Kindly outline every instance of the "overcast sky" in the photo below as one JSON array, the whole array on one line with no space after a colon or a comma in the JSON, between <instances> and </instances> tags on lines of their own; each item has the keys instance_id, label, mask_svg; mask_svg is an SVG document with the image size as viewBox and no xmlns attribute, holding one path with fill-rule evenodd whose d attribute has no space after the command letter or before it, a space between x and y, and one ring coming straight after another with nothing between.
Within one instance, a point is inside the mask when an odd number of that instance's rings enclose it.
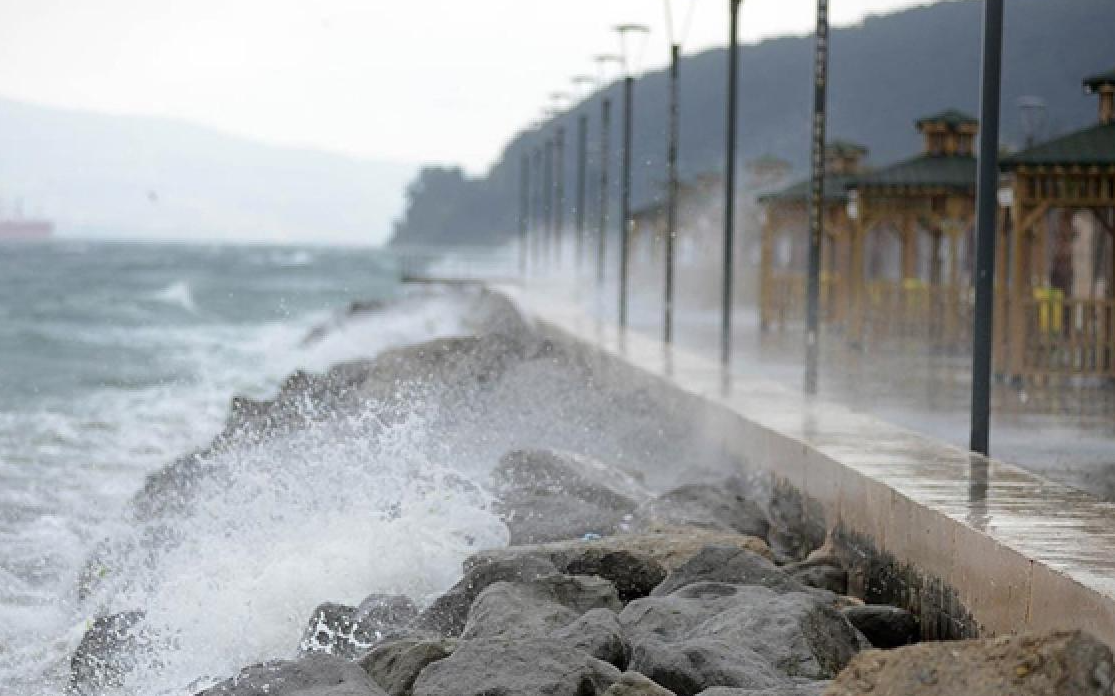
<instances>
[{"instance_id":1,"label":"overcast sky","mask_svg":"<svg viewBox=\"0 0 1115 696\"><path fill-rule=\"evenodd\" d=\"M121 0L0 0L0 95L41 104L118 113L171 116L274 143L323 149L363 157L412 163L460 162L476 173L486 169L508 137L539 114L551 91L570 89L569 79L574 73L595 72L592 55L619 50L612 26L623 21L645 23L654 29L642 52L641 69L661 66L667 53L663 0ZM808 32L814 21L814 0L745 0L741 32L747 42L779 34ZM725 43L727 3L722 0L673 0L677 32L694 4L686 46L691 51ZM867 15L923 4L928 0L837 0L831 9L834 22L845 26Z\"/></svg>"}]
</instances>

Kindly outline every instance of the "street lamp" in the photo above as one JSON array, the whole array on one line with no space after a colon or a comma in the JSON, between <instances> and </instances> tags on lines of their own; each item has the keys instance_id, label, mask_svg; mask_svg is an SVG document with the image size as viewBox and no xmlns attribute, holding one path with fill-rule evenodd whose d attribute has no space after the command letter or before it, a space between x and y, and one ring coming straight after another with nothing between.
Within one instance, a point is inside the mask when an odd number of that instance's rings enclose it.
<instances>
[{"instance_id":1,"label":"street lamp","mask_svg":"<svg viewBox=\"0 0 1115 696\"><path fill-rule=\"evenodd\" d=\"M730 17L729 46L727 125L724 218L722 307L721 328L721 363L726 369L730 363L734 237L734 216L738 91L738 22L741 0L728 0Z\"/></svg>"},{"instance_id":2,"label":"street lamp","mask_svg":"<svg viewBox=\"0 0 1115 696\"><path fill-rule=\"evenodd\" d=\"M632 130L633 126L633 89L634 79L631 73L628 57L627 37L632 34L649 34L649 27L637 24L622 24L615 27L615 31L619 34L624 75L624 107L622 171L619 293L619 329L627 328L627 295L629 256L628 243L631 221L630 199L631 195Z\"/></svg>"},{"instance_id":3,"label":"street lamp","mask_svg":"<svg viewBox=\"0 0 1115 696\"><path fill-rule=\"evenodd\" d=\"M601 150L599 208L597 267L596 271L598 291L602 291L605 279L605 267L609 204L609 183L611 116L611 98L605 93L602 99L601 126ZM602 83L608 64L622 65L624 61L621 56L613 54L602 54L594 57Z\"/></svg>"},{"instance_id":4,"label":"street lamp","mask_svg":"<svg viewBox=\"0 0 1115 696\"><path fill-rule=\"evenodd\" d=\"M581 275L583 260L587 195L587 156L588 134L588 117L587 113L581 113L578 118L577 160L576 171L576 229L575 252L575 267L577 275ZM588 75L577 75L571 78L571 82L580 90L586 93L597 84L596 79Z\"/></svg>"},{"instance_id":5,"label":"street lamp","mask_svg":"<svg viewBox=\"0 0 1115 696\"><path fill-rule=\"evenodd\" d=\"M829 38L828 0L817 0L814 75L814 104L812 122L812 173L811 184L808 267L806 307L805 358L804 393L811 395L816 393L818 386L820 287L821 246L823 242L823 218L825 163L826 113Z\"/></svg>"}]
</instances>

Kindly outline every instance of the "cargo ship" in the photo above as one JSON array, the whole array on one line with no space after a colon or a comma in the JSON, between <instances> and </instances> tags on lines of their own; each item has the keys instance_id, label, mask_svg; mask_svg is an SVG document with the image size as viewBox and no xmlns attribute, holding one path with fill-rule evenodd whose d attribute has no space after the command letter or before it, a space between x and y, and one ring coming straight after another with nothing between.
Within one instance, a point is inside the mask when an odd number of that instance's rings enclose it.
<instances>
[{"instance_id":1,"label":"cargo ship","mask_svg":"<svg viewBox=\"0 0 1115 696\"><path fill-rule=\"evenodd\" d=\"M0 242L13 241L30 241L50 239L55 229L52 221L40 219L0 219Z\"/></svg>"}]
</instances>

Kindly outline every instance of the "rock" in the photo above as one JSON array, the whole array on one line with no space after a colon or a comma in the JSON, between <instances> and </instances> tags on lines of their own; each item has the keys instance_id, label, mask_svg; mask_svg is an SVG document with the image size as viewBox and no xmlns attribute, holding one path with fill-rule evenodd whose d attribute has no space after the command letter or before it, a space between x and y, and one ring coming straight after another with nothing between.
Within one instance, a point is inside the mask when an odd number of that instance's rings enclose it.
<instances>
[{"instance_id":1,"label":"rock","mask_svg":"<svg viewBox=\"0 0 1115 696\"><path fill-rule=\"evenodd\" d=\"M496 560L506 561L530 557L547 561L563 572L572 567L585 567L588 563L602 567L610 564L595 560L596 556L612 552L625 552L658 564L667 571L678 568L708 545L732 546L750 551L768 559L772 558L771 552L764 541L755 537L694 527L659 527L647 532L627 533L590 540L571 540L532 545L523 545L483 551L472 556L465 563L466 570L478 565ZM603 575L617 584L617 590L621 584L633 589L638 583L634 577L629 580ZM649 576L653 570L641 571Z\"/></svg>"},{"instance_id":2,"label":"rock","mask_svg":"<svg viewBox=\"0 0 1115 696\"><path fill-rule=\"evenodd\" d=\"M541 638L523 639L509 639L495 638L463 642L448 658L435 662L422 671L414 685L413 696L537 696L542 693L551 696L599 696L620 678L620 671L611 665L552 639Z\"/></svg>"},{"instance_id":3,"label":"rock","mask_svg":"<svg viewBox=\"0 0 1115 696\"><path fill-rule=\"evenodd\" d=\"M400 630L417 615L417 610L412 601L405 596L373 594L367 598L356 608L339 604L325 603L315 609L302 636L299 646L301 652L323 652L350 659L363 655L389 635Z\"/></svg>"},{"instance_id":4,"label":"rock","mask_svg":"<svg viewBox=\"0 0 1115 696\"><path fill-rule=\"evenodd\" d=\"M791 684L756 690L721 687L715 687L704 691L698 696L823 696L831 681L815 681L801 684Z\"/></svg>"},{"instance_id":5,"label":"rock","mask_svg":"<svg viewBox=\"0 0 1115 696\"><path fill-rule=\"evenodd\" d=\"M452 654L457 645L455 641L426 641L405 639L389 642L377 647L359 663L365 670L390 696L410 696L414 683L421 671L431 664Z\"/></svg>"},{"instance_id":6,"label":"rock","mask_svg":"<svg viewBox=\"0 0 1115 696\"><path fill-rule=\"evenodd\" d=\"M902 609L885 605L865 605L844 608L842 612L849 622L860 631L875 648L888 649L900 647L917 642L919 633L918 619L911 613Z\"/></svg>"},{"instance_id":7,"label":"rock","mask_svg":"<svg viewBox=\"0 0 1115 696\"><path fill-rule=\"evenodd\" d=\"M629 667L640 671L680 696L692 696L711 685L725 684L752 689L764 688L783 683L784 677L759 654L743 646L731 646L716 639L695 637L669 643L651 638L634 644Z\"/></svg>"},{"instance_id":8,"label":"rock","mask_svg":"<svg viewBox=\"0 0 1115 696\"><path fill-rule=\"evenodd\" d=\"M555 565L564 573L579 575L593 575L607 579L614 585L621 601L626 602L649 595L652 590L666 578L668 572L660 563L643 554L621 549L608 549L588 546L582 548L580 553L570 554Z\"/></svg>"},{"instance_id":9,"label":"rock","mask_svg":"<svg viewBox=\"0 0 1115 696\"><path fill-rule=\"evenodd\" d=\"M718 582L740 585L756 585L770 588L780 592L801 592L805 587L790 577L768 560L757 554L735 547L710 545L705 547L684 564L670 573L665 580L651 592L651 596L663 596L689 584L704 582Z\"/></svg>"},{"instance_id":10,"label":"rock","mask_svg":"<svg viewBox=\"0 0 1115 696\"><path fill-rule=\"evenodd\" d=\"M654 596L632 602L618 616L633 653L628 668L640 672L682 696L690 696L715 685L754 689L771 688L799 679L828 679L845 666L858 649L858 634L841 614L811 593L793 592L780 593L767 587L716 583L689 584L666 596Z\"/></svg>"},{"instance_id":11,"label":"rock","mask_svg":"<svg viewBox=\"0 0 1115 696\"><path fill-rule=\"evenodd\" d=\"M519 450L506 454L491 474L498 499L497 509L509 527L511 544L527 544L581 538L587 534L608 535L618 531L625 515L631 513L641 500L649 496L636 480L622 472L585 457L548 450Z\"/></svg>"},{"instance_id":12,"label":"rock","mask_svg":"<svg viewBox=\"0 0 1115 696\"><path fill-rule=\"evenodd\" d=\"M493 559L487 562L474 564L468 567L463 578L444 594L437 599L410 624L410 628L422 631L431 631L447 637L459 636L465 626L471 605L484 589L497 582L518 582L529 581L557 573L557 569L548 560L527 555L514 557Z\"/></svg>"},{"instance_id":13,"label":"rock","mask_svg":"<svg viewBox=\"0 0 1115 696\"><path fill-rule=\"evenodd\" d=\"M830 591L839 595L847 595L848 576L845 569L839 565L828 563L814 563L805 562L797 564L791 564L782 567L782 570L799 583L806 586Z\"/></svg>"},{"instance_id":14,"label":"rock","mask_svg":"<svg viewBox=\"0 0 1115 696\"><path fill-rule=\"evenodd\" d=\"M769 524L766 514L760 506L739 493L735 485L690 484L675 489L642 504L634 514L629 527L636 532L667 525L676 526L692 526L739 533L765 539L769 531Z\"/></svg>"},{"instance_id":15,"label":"rock","mask_svg":"<svg viewBox=\"0 0 1115 696\"><path fill-rule=\"evenodd\" d=\"M615 683L604 692L604 696L675 696L672 692L662 687L643 675L636 672L626 672L621 675L620 680Z\"/></svg>"},{"instance_id":16,"label":"rock","mask_svg":"<svg viewBox=\"0 0 1115 696\"><path fill-rule=\"evenodd\" d=\"M555 574L525 582L498 582L487 587L477 598L470 609L468 619L461 636L466 639L504 637L537 637L567 625L589 610L601 608L618 611L622 608L614 587L609 581L593 576L570 576Z\"/></svg>"},{"instance_id":17,"label":"rock","mask_svg":"<svg viewBox=\"0 0 1115 696\"><path fill-rule=\"evenodd\" d=\"M616 613L610 610L601 608L590 610L571 623L550 633L550 637L568 646L579 649L598 659L605 661L621 669L625 669L630 659L630 648L625 638Z\"/></svg>"},{"instance_id":18,"label":"rock","mask_svg":"<svg viewBox=\"0 0 1115 696\"><path fill-rule=\"evenodd\" d=\"M1042 635L1026 634L979 640L924 643L887 651L872 650L861 653L835 680L828 694L832 696L937 696L943 694L962 694L966 696L1110 696L1115 679L1115 663L1110 649L1088 634L1077 631Z\"/></svg>"},{"instance_id":19,"label":"rock","mask_svg":"<svg viewBox=\"0 0 1115 696\"><path fill-rule=\"evenodd\" d=\"M322 653L314 653L292 661L273 661L246 667L236 676L201 692L196 696L386 696L384 692L357 663Z\"/></svg>"},{"instance_id":20,"label":"rock","mask_svg":"<svg viewBox=\"0 0 1115 696\"><path fill-rule=\"evenodd\" d=\"M136 610L96 618L86 631L71 660L70 689L72 693L81 695L98 693L107 688L121 686L127 674L135 668L138 656L151 644L141 627L146 613Z\"/></svg>"}]
</instances>

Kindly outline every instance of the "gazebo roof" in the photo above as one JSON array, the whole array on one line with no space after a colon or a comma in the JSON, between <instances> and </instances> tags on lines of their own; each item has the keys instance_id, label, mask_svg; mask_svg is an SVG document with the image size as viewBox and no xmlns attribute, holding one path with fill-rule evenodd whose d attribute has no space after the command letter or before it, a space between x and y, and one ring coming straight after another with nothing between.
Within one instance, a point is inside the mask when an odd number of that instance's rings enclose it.
<instances>
[{"instance_id":1,"label":"gazebo roof","mask_svg":"<svg viewBox=\"0 0 1115 696\"><path fill-rule=\"evenodd\" d=\"M795 183L781 190L760 196L758 200L762 203L793 202L808 201L812 191L812 179L807 179ZM859 175L826 175L824 183L823 194L826 203L839 203L847 201L847 189L857 180Z\"/></svg>"},{"instance_id":2,"label":"gazebo roof","mask_svg":"<svg viewBox=\"0 0 1115 696\"><path fill-rule=\"evenodd\" d=\"M1020 166L1089 165L1115 165L1115 123L1095 125L1037 145L1004 158L1001 163L1001 167L1006 170L1012 170Z\"/></svg>"},{"instance_id":3,"label":"gazebo roof","mask_svg":"<svg viewBox=\"0 0 1115 696\"><path fill-rule=\"evenodd\" d=\"M923 155L896 163L857 178L854 184L854 188L945 188L963 190L974 189L976 181L976 158L971 156L951 155Z\"/></svg>"},{"instance_id":4,"label":"gazebo roof","mask_svg":"<svg viewBox=\"0 0 1115 696\"><path fill-rule=\"evenodd\" d=\"M953 127L958 127L964 125L977 125L978 121L975 117L956 109L948 109L937 113L920 118L916 122L916 126L920 128L925 124L934 123L943 123L948 126Z\"/></svg>"},{"instance_id":5,"label":"gazebo roof","mask_svg":"<svg viewBox=\"0 0 1115 696\"><path fill-rule=\"evenodd\" d=\"M1115 85L1115 69L1085 78L1083 82L1085 89L1090 92L1094 92L1102 86L1107 85Z\"/></svg>"}]
</instances>

